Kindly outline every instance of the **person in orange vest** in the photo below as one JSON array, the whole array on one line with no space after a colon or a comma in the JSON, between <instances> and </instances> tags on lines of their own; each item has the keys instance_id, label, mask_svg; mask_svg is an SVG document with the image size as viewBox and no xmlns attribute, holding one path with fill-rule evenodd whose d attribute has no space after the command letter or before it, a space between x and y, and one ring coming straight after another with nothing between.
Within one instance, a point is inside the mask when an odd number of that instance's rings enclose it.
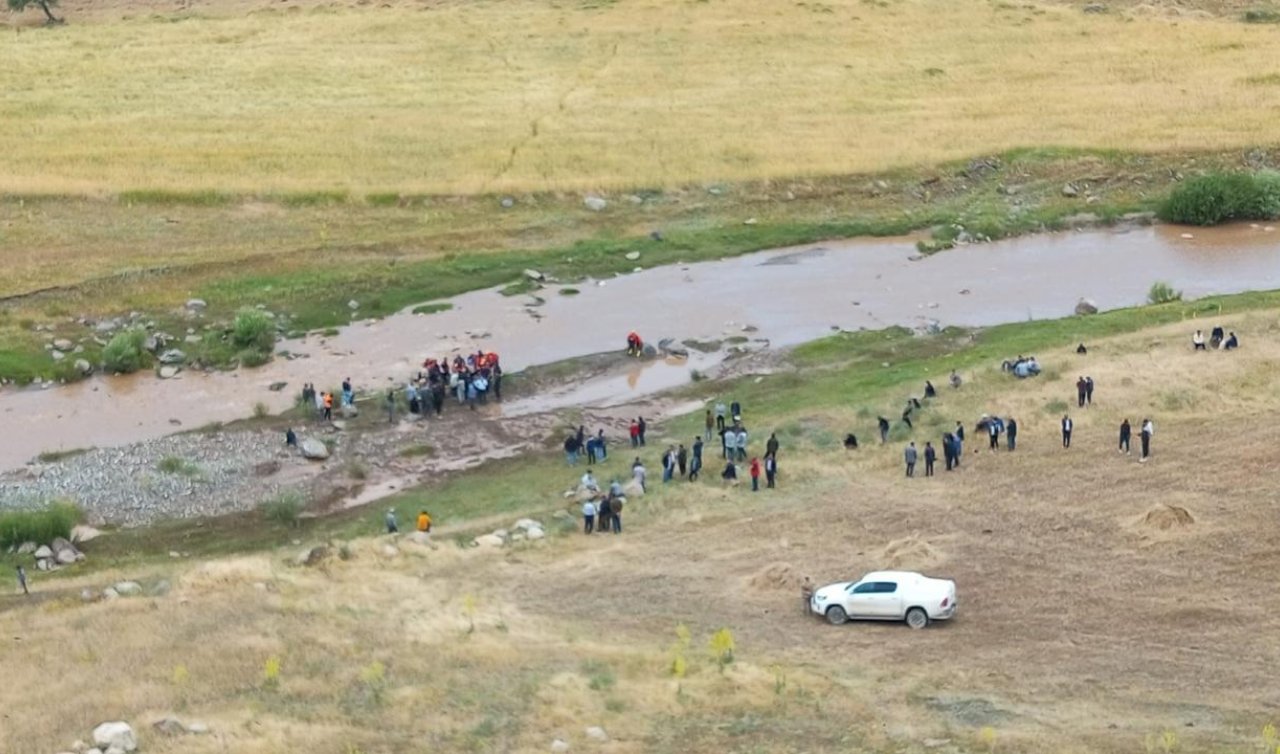
<instances>
[{"instance_id":1,"label":"person in orange vest","mask_svg":"<svg viewBox=\"0 0 1280 754\"><path fill-rule=\"evenodd\" d=\"M427 511L421 510L417 517L416 528L418 532L429 533L432 526L432 520Z\"/></svg>"},{"instance_id":2,"label":"person in orange vest","mask_svg":"<svg viewBox=\"0 0 1280 754\"><path fill-rule=\"evenodd\" d=\"M324 420L332 420L333 396L331 392L326 392L324 395Z\"/></svg>"}]
</instances>

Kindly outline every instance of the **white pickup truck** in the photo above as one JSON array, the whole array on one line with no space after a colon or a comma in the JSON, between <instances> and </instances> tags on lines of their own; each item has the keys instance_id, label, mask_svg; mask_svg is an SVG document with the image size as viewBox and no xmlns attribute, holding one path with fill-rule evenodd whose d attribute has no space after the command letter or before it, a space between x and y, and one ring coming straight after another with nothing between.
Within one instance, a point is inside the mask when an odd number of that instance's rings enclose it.
<instances>
[{"instance_id":1,"label":"white pickup truck","mask_svg":"<svg viewBox=\"0 0 1280 754\"><path fill-rule=\"evenodd\" d=\"M895 571L880 571L866 574L859 581L830 584L815 591L810 599L810 608L813 613L823 616L835 626L851 620L871 620L904 621L913 629L923 629L930 621L951 619L958 608L955 581L927 577L915 572Z\"/></svg>"}]
</instances>

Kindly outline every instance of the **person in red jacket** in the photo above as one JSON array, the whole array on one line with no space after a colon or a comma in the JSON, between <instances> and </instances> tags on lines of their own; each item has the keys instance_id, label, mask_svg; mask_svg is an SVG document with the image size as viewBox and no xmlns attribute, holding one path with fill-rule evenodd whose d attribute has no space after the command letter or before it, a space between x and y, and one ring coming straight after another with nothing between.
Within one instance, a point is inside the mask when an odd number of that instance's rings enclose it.
<instances>
[{"instance_id":1,"label":"person in red jacket","mask_svg":"<svg viewBox=\"0 0 1280 754\"><path fill-rule=\"evenodd\" d=\"M630 425L629 432L632 448L639 447L640 427L637 421L633 420Z\"/></svg>"},{"instance_id":2,"label":"person in red jacket","mask_svg":"<svg viewBox=\"0 0 1280 754\"><path fill-rule=\"evenodd\" d=\"M635 331L631 331L627 337L627 351L628 355L638 357L642 355L643 351L643 342L640 336Z\"/></svg>"},{"instance_id":3,"label":"person in red jacket","mask_svg":"<svg viewBox=\"0 0 1280 754\"><path fill-rule=\"evenodd\" d=\"M752 458L749 471L752 482L752 491L759 491L759 480L761 473L761 464L759 458Z\"/></svg>"}]
</instances>

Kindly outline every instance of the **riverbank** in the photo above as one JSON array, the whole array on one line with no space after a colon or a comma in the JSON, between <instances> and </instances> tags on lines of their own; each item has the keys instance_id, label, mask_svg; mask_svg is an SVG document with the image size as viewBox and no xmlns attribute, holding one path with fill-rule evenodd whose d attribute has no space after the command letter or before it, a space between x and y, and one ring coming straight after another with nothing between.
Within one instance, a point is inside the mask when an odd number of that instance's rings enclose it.
<instances>
[{"instance_id":1,"label":"riverbank","mask_svg":"<svg viewBox=\"0 0 1280 754\"><path fill-rule=\"evenodd\" d=\"M223 326L243 307L265 306L288 323L286 333L318 331L490 286L525 290L523 270L534 269L564 281L608 277L642 268L722 258L764 249L861 236L887 236L934 228L940 245L1112 222L1129 213L1151 210L1179 178L1197 171L1241 166L1240 152L1150 155L1062 150L1022 150L924 168L839 177L689 186L683 188L599 194L606 206L597 212L584 205L582 195L405 196L387 204L344 195L316 204L269 196L233 195L212 204L178 197L84 198L10 196L0 200L0 255L9 261L0 292L0 380L77 380L76 359L97 363L104 339L97 326L109 320L150 322L181 340L193 324L197 335ZM1273 164L1267 151L1247 152L1244 165L1261 169ZM82 351L55 361L52 344L63 338ZM205 302L200 321L193 323L185 304L190 298Z\"/></svg>"}]
</instances>

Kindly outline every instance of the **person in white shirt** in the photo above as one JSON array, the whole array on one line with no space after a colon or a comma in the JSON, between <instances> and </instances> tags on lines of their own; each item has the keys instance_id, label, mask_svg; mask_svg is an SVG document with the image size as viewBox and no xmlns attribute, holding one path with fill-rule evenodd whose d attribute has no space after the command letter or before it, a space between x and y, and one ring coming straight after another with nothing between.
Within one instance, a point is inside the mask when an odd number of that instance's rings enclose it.
<instances>
[{"instance_id":1,"label":"person in white shirt","mask_svg":"<svg viewBox=\"0 0 1280 754\"><path fill-rule=\"evenodd\" d=\"M1196 330L1193 336L1193 350L1206 350L1205 342L1203 334L1201 330Z\"/></svg>"},{"instance_id":2,"label":"person in white shirt","mask_svg":"<svg viewBox=\"0 0 1280 754\"><path fill-rule=\"evenodd\" d=\"M592 534L594 530L596 511L596 507L593 500L588 500L583 503L582 509L582 513L584 521L584 534Z\"/></svg>"},{"instance_id":3,"label":"person in white shirt","mask_svg":"<svg viewBox=\"0 0 1280 754\"><path fill-rule=\"evenodd\" d=\"M591 492L598 492L599 488L597 483L590 470L587 470L581 478L581 484L582 488Z\"/></svg>"},{"instance_id":4,"label":"person in white shirt","mask_svg":"<svg viewBox=\"0 0 1280 754\"><path fill-rule=\"evenodd\" d=\"M1150 445L1151 439L1154 433L1154 426L1152 421L1148 418L1144 418L1141 427L1141 434L1140 432L1142 454L1139 462L1144 462L1149 459L1150 451Z\"/></svg>"}]
</instances>

